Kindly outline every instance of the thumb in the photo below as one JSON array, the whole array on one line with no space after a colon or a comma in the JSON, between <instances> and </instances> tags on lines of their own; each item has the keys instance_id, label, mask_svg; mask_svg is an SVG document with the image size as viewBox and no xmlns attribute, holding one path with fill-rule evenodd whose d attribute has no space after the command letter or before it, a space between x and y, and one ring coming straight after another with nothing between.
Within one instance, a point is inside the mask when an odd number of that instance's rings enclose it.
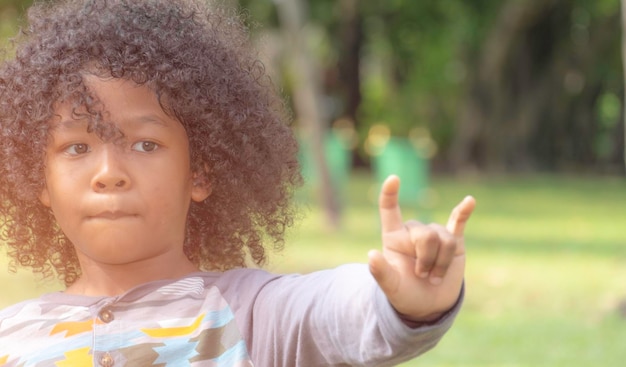
<instances>
[{"instance_id":1,"label":"thumb","mask_svg":"<svg viewBox=\"0 0 626 367\"><path fill-rule=\"evenodd\" d=\"M386 295L393 293L397 290L399 282L399 276L397 272L389 263L379 250L372 250L368 252L369 264L369 268L372 275Z\"/></svg>"}]
</instances>

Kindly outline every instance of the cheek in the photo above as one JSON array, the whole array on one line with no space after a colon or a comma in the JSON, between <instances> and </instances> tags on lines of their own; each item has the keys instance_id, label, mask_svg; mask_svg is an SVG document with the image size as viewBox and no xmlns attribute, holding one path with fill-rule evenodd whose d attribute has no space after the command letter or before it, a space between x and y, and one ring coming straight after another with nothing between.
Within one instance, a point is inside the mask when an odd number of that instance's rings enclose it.
<instances>
[{"instance_id":1,"label":"cheek","mask_svg":"<svg viewBox=\"0 0 626 367\"><path fill-rule=\"evenodd\" d=\"M151 209L155 213L161 213L162 217L170 218L180 216L185 217L190 204L192 193L192 185L189 173L176 170L169 170L165 176L165 178L157 179L146 182L145 186L148 191L143 195L146 202L150 203Z\"/></svg>"}]
</instances>

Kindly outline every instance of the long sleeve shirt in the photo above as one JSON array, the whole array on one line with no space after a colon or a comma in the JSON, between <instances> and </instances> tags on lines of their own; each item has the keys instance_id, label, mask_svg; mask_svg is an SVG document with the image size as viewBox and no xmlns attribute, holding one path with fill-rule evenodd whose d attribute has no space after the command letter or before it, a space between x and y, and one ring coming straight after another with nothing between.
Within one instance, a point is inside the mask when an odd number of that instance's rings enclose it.
<instances>
[{"instance_id":1,"label":"long sleeve shirt","mask_svg":"<svg viewBox=\"0 0 626 367\"><path fill-rule=\"evenodd\" d=\"M95 297L66 294L61 292L46 294L37 299L23 302L0 311L0 367L71 366L257 366L263 367L296 366L392 366L421 354L434 346L449 328L460 307L462 296L452 310L434 324L412 328L400 319L364 265L353 264L303 275L278 275L255 269L238 269L221 273L201 272L190 274L180 279L156 281L139 286L121 295L110 297Z\"/></svg>"}]
</instances>

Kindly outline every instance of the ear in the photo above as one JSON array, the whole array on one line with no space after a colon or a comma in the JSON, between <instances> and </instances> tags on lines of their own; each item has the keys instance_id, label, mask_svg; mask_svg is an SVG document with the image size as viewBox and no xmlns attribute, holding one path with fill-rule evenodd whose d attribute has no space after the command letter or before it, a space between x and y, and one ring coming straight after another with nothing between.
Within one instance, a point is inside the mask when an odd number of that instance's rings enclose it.
<instances>
[{"instance_id":1,"label":"ear","mask_svg":"<svg viewBox=\"0 0 626 367\"><path fill-rule=\"evenodd\" d=\"M49 207L51 206L49 193L47 187L48 186L44 186L41 191L38 197L40 201L44 206Z\"/></svg>"},{"instance_id":2,"label":"ear","mask_svg":"<svg viewBox=\"0 0 626 367\"><path fill-rule=\"evenodd\" d=\"M191 196L192 200L196 202L201 202L205 200L212 192L212 188L208 178L208 167L206 163L204 163L202 171L197 171L193 173L193 178Z\"/></svg>"}]
</instances>

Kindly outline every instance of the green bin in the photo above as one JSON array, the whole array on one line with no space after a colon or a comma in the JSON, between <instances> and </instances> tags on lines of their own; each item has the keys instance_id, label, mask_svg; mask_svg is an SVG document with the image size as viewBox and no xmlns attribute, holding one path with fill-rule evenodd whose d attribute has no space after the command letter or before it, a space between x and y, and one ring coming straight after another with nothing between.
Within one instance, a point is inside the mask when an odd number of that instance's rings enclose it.
<instances>
[{"instance_id":1,"label":"green bin","mask_svg":"<svg viewBox=\"0 0 626 367\"><path fill-rule=\"evenodd\" d=\"M333 189L338 195L342 195L348 181L352 163L351 152L346 143L341 139L339 135L331 130L326 135L324 141L325 157ZM307 140L300 138L300 149L299 156L303 177L305 181L305 185L315 189L320 187L320 178L314 161L310 143Z\"/></svg>"},{"instance_id":2,"label":"green bin","mask_svg":"<svg viewBox=\"0 0 626 367\"><path fill-rule=\"evenodd\" d=\"M378 154L374 155L372 161L372 166L377 182L382 183L389 175L394 174L400 178L401 182L399 197L400 204L408 207L419 208L427 200L428 190L429 163L424 153L418 150L411 142L408 138L390 137L388 141Z\"/></svg>"}]
</instances>

